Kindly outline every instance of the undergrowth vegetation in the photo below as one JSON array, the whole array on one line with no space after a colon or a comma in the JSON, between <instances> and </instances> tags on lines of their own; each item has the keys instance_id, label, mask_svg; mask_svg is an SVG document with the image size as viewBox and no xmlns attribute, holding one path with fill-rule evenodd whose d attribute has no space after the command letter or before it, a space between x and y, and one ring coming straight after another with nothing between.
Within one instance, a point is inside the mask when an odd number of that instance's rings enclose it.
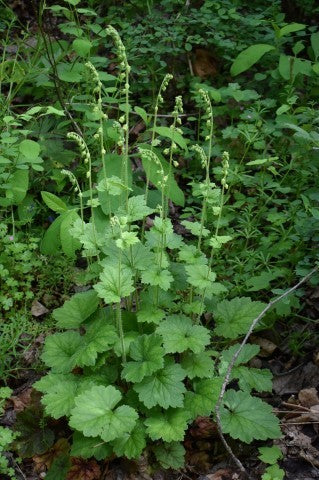
<instances>
[{"instance_id":1,"label":"undergrowth vegetation","mask_svg":"<svg viewBox=\"0 0 319 480\"><path fill-rule=\"evenodd\" d=\"M185 466L184 438L190 425L199 417L215 417L216 402L221 399L220 418L223 433L244 443L281 437L279 421L261 394L272 390L272 374L268 369L252 367L251 361L261 350L256 343L245 343L231 371L230 386L220 399L227 369L254 319L263 311L270 299L277 297L312 270L318 259L319 220L318 159L319 142L317 102L319 65L319 31L309 23L287 22L278 2L258 2L253 6L234 0L194 2L168 1L133 1L121 6L91 1L68 0L57 6L41 2L36 10L38 35L26 30L13 49L9 46L21 30L19 20L8 7L1 12L2 56L0 71L1 144L0 167L0 262L1 294L0 355L7 358L0 367L4 387L0 391L0 399L9 398L24 370L32 368L44 375L34 383L34 405L19 418L15 432L0 426L0 453L12 447L22 459L45 453L61 435L46 425L53 419L69 432L63 452L53 461L47 478L67 478L72 458L103 460L116 457L137 459L146 454L152 467L179 469ZM257 330L288 330L297 317L306 322L302 315L304 290L300 288L279 302L258 323ZM263 480L281 480L285 474L276 463L280 456L277 446L260 448L260 459L269 465L262 476ZM40 361L37 355L28 366L23 355L43 332L46 336ZM14 479L14 470L5 456L0 457L0 472ZM294 355L302 352L304 337L297 335L290 343ZM40 324L37 318L50 310L53 317ZM317 286L319 277L315 274L309 282ZM36 392L42 392L43 413ZM38 439L30 444L30 431ZM54 37L52 27L60 32Z\"/></svg>"}]
</instances>

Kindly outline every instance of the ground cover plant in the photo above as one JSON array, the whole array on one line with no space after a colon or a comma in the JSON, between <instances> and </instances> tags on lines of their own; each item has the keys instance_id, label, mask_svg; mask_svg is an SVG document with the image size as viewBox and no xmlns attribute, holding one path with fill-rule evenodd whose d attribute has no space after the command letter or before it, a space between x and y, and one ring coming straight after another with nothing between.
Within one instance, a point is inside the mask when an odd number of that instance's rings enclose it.
<instances>
[{"instance_id":1,"label":"ground cover plant","mask_svg":"<svg viewBox=\"0 0 319 480\"><path fill-rule=\"evenodd\" d=\"M318 117L317 112L319 36L311 22L287 22L277 2L267 9L262 1L250 8L245 2L160 2L133 2L122 6L69 0L58 6L42 2L35 8L36 38L29 30L13 52L7 45L20 23L8 7L1 15L1 28L10 27L2 45L0 196L1 231L0 272L2 283L0 302L2 313L0 352L6 359L1 365L1 405L6 408L0 434L0 472L7 478L31 478L34 473L52 478L108 479L120 458L128 459L140 475L143 461L149 479L161 468L169 478L197 478L210 467L204 439L222 436L216 451L226 449L239 468L223 474L246 475L238 443L251 446L257 467L249 467L251 478L284 479L285 472L281 466L285 428L274 411L272 360L265 362L265 334L276 348L287 334L287 352L294 355L292 363L312 357L316 336L316 306L309 311L305 305L306 288L315 288L319 280L316 270L319 219L318 172ZM19 387L25 380L29 390L21 404ZM11 404L18 412L15 422L8 415ZM300 288L284 293L301 279ZM256 337L247 342L253 325ZM49 22L60 32L55 38ZM194 437L199 452L193 454Z\"/></svg>"}]
</instances>

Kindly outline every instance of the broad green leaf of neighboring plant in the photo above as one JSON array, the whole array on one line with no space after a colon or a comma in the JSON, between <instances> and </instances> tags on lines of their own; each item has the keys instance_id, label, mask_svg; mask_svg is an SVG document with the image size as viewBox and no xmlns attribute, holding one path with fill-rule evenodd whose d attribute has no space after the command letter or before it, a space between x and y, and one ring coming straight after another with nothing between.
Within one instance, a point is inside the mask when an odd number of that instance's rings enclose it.
<instances>
[{"instance_id":1,"label":"broad green leaf of neighboring plant","mask_svg":"<svg viewBox=\"0 0 319 480\"><path fill-rule=\"evenodd\" d=\"M89 54L92 47L92 43L87 39L83 38L77 38L72 42L72 46L76 53L81 57L87 57Z\"/></svg>"},{"instance_id":2,"label":"broad green leaf of neighboring plant","mask_svg":"<svg viewBox=\"0 0 319 480\"><path fill-rule=\"evenodd\" d=\"M124 267L120 269L116 266L111 265L104 268L104 269L100 276L100 282L93 286L97 292L99 297L103 299L107 303L119 303L121 299L130 295L134 291L134 287L133 283L132 272L128 268Z\"/></svg>"},{"instance_id":3,"label":"broad green leaf of neighboring plant","mask_svg":"<svg viewBox=\"0 0 319 480\"><path fill-rule=\"evenodd\" d=\"M125 364L122 372L122 376L127 381L136 383L142 381L143 378L164 367L164 358L165 352L162 346L162 339L159 335L153 334L151 335L143 335L130 344L130 356L134 361L129 361Z\"/></svg>"},{"instance_id":4,"label":"broad green leaf of neighboring plant","mask_svg":"<svg viewBox=\"0 0 319 480\"><path fill-rule=\"evenodd\" d=\"M136 424L131 432L123 434L120 438L116 439L112 442L115 454L119 457L125 457L129 459L139 458L143 451L146 446L145 429L144 425L138 420Z\"/></svg>"},{"instance_id":5,"label":"broad green leaf of neighboring plant","mask_svg":"<svg viewBox=\"0 0 319 480\"><path fill-rule=\"evenodd\" d=\"M73 435L72 444L70 454L72 457L91 458L92 456L97 460L103 460L112 455L113 449L110 445L106 443L99 437L86 437L80 432L75 431Z\"/></svg>"},{"instance_id":6,"label":"broad green leaf of neighboring plant","mask_svg":"<svg viewBox=\"0 0 319 480\"><path fill-rule=\"evenodd\" d=\"M152 440L162 440L166 442L181 441L184 439L185 429L186 431L189 418L188 412L183 409L175 408L169 408L167 411L155 413L151 415L144 422L147 428L147 433Z\"/></svg>"},{"instance_id":7,"label":"broad green leaf of neighboring plant","mask_svg":"<svg viewBox=\"0 0 319 480\"><path fill-rule=\"evenodd\" d=\"M318 59L319 55L319 32L316 32L311 35L311 45L314 53L315 59L316 60Z\"/></svg>"},{"instance_id":8,"label":"broad green leaf of neighboring plant","mask_svg":"<svg viewBox=\"0 0 319 480\"><path fill-rule=\"evenodd\" d=\"M146 126L148 126L149 120L148 115L147 117L147 113L143 108L136 106L135 105L134 110L140 117L141 117L144 122Z\"/></svg>"},{"instance_id":9,"label":"broad green leaf of neighboring plant","mask_svg":"<svg viewBox=\"0 0 319 480\"><path fill-rule=\"evenodd\" d=\"M306 26L305 24L295 23L290 23L292 24L288 24L281 28L280 29L277 34L278 38L282 38L284 36L297 31L303 30L307 27Z\"/></svg>"},{"instance_id":10,"label":"broad green leaf of neighboring plant","mask_svg":"<svg viewBox=\"0 0 319 480\"><path fill-rule=\"evenodd\" d=\"M29 174L28 170L16 170L10 177L9 182L10 180L10 187L6 191L6 196L11 204L17 205L21 203L25 197L28 189L29 181Z\"/></svg>"},{"instance_id":11,"label":"broad green leaf of neighboring plant","mask_svg":"<svg viewBox=\"0 0 319 480\"><path fill-rule=\"evenodd\" d=\"M41 252L45 255L52 255L60 253L61 248L60 231L61 224L63 219L68 215L68 210L57 217L45 232L41 244Z\"/></svg>"},{"instance_id":12,"label":"broad green leaf of neighboring plant","mask_svg":"<svg viewBox=\"0 0 319 480\"><path fill-rule=\"evenodd\" d=\"M152 449L154 453L157 460L164 469L168 469L171 468L176 470L182 468L184 464L185 460L185 449L181 443L177 442L171 442L155 445Z\"/></svg>"},{"instance_id":13,"label":"broad green leaf of neighboring plant","mask_svg":"<svg viewBox=\"0 0 319 480\"><path fill-rule=\"evenodd\" d=\"M185 150L187 150L187 143L185 139L183 138L182 134L177 131L176 130L176 129L173 130L172 128L163 126L158 126L151 129L160 135L165 137L168 138L175 143L181 148Z\"/></svg>"},{"instance_id":14,"label":"broad green leaf of neighboring plant","mask_svg":"<svg viewBox=\"0 0 319 480\"><path fill-rule=\"evenodd\" d=\"M100 436L104 441L108 442L122 437L123 435L132 431L136 423L138 416L137 412L132 408L126 405L122 405L116 408L122 396L119 390L111 386L95 386L87 390L75 398L75 407L71 410L70 426L83 433L84 436L93 437Z\"/></svg>"},{"instance_id":15,"label":"broad green leaf of neighboring plant","mask_svg":"<svg viewBox=\"0 0 319 480\"><path fill-rule=\"evenodd\" d=\"M185 409L187 409L190 414L191 418L194 419L198 416L209 416L213 412L220 393L221 387L223 382L223 378L218 377L210 379L203 379L196 382L195 381L193 387L195 391L188 391L185 395Z\"/></svg>"},{"instance_id":16,"label":"broad green leaf of neighboring plant","mask_svg":"<svg viewBox=\"0 0 319 480\"><path fill-rule=\"evenodd\" d=\"M75 355L79 349L83 346L83 339L78 332L72 331L67 331L69 332L57 333L47 337L41 357L43 361L47 366L52 368L57 373L69 373L76 365Z\"/></svg>"},{"instance_id":17,"label":"broad green leaf of neighboring plant","mask_svg":"<svg viewBox=\"0 0 319 480\"><path fill-rule=\"evenodd\" d=\"M185 378L186 374L179 364L168 364L162 369L154 372L152 376L146 377L139 383L134 386L134 390L138 393L139 399L148 409L158 405L166 409L170 407L183 407L183 402L184 394L186 390L183 380Z\"/></svg>"},{"instance_id":18,"label":"broad green leaf of neighboring plant","mask_svg":"<svg viewBox=\"0 0 319 480\"><path fill-rule=\"evenodd\" d=\"M57 327L62 328L77 328L96 311L99 303L97 292L92 289L90 290L73 295L71 299L66 301L63 306L54 310L53 315L54 318L57 322Z\"/></svg>"},{"instance_id":19,"label":"broad green leaf of neighboring plant","mask_svg":"<svg viewBox=\"0 0 319 480\"><path fill-rule=\"evenodd\" d=\"M241 335L245 334L249 328L253 320L262 312L266 305L264 303L257 301L253 301L247 297L236 297L231 300L226 300L219 302L214 310L214 316L216 323L215 333L225 338L234 339Z\"/></svg>"},{"instance_id":20,"label":"broad green leaf of neighboring plant","mask_svg":"<svg viewBox=\"0 0 319 480\"><path fill-rule=\"evenodd\" d=\"M281 434L278 418L273 414L271 406L264 402L259 398L253 397L247 392L229 390L225 393L223 405L221 409L221 420L223 432L229 434L232 438L241 440L246 443L250 443L254 440L262 440L279 438Z\"/></svg>"},{"instance_id":21,"label":"broad green leaf of neighboring plant","mask_svg":"<svg viewBox=\"0 0 319 480\"><path fill-rule=\"evenodd\" d=\"M195 353L186 352L182 357L181 361L181 365L187 374L188 378L193 379L197 377L200 378L210 378L213 376L214 368L214 363L211 358L209 352L203 352L195 354Z\"/></svg>"},{"instance_id":22,"label":"broad green leaf of neighboring plant","mask_svg":"<svg viewBox=\"0 0 319 480\"><path fill-rule=\"evenodd\" d=\"M263 55L270 51L275 50L274 46L266 44L257 44L251 46L239 53L239 54L234 61L231 67L230 72L232 76L235 76L245 71L246 71L261 59Z\"/></svg>"},{"instance_id":23,"label":"broad green leaf of neighboring plant","mask_svg":"<svg viewBox=\"0 0 319 480\"><path fill-rule=\"evenodd\" d=\"M44 202L50 209L57 213L62 213L68 210L67 206L60 198L53 194L49 192L43 191L41 191L41 195Z\"/></svg>"},{"instance_id":24,"label":"broad green leaf of neighboring plant","mask_svg":"<svg viewBox=\"0 0 319 480\"><path fill-rule=\"evenodd\" d=\"M20 153L24 155L28 159L32 160L36 159L39 155L40 151L40 145L36 142L32 140L26 139L19 144L19 149Z\"/></svg>"},{"instance_id":25,"label":"broad green leaf of neighboring plant","mask_svg":"<svg viewBox=\"0 0 319 480\"><path fill-rule=\"evenodd\" d=\"M210 341L210 334L209 330L202 326L193 324L192 320L184 315L170 315L166 320L162 321L156 331L158 333L163 337L163 343L166 353L180 353L190 349L193 353L198 353L204 351L206 345L208 345Z\"/></svg>"},{"instance_id":26,"label":"broad green leaf of neighboring plant","mask_svg":"<svg viewBox=\"0 0 319 480\"><path fill-rule=\"evenodd\" d=\"M153 150L156 154L160 161L164 172L164 175L168 177L165 189L165 193L176 205L184 206L185 200L183 192L176 182L172 169L169 164L161 154L156 148L152 148L149 144L143 144L139 146L146 150ZM148 178L151 183L153 183L158 190L161 190L161 186L163 179L162 173L159 173L159 167L147 157L145 155L142 159L143 167Z\"/></svg>"},{"instance_id":27,"label":"broad green leaf of neighboring plant","mask_svg":"<svg viewBox=\"0 0 319 480\"><path fill-rule=\"evenodd\" d=\"M67 256L71 258L75 258L75 252L81 248L81 242L75 236L71 235L70 230L76 220L80 218L75 210L71 210L66 213L63 219L60 226L60 238L61 242L62 250Z\"/></svg>"},{"instance_id":28,"label":"broad green leaf of neighboring plant","mask_svg":"<svg viewBox=\"0 0 319 480\"><path fill-rule=\"evenodd\" d=\"M141 275L142 282L154 286L158 286L165 291L168 290L173 280L173 277L169 271L161 268L155 265L150 267L148 270L144 270Z\"/></svg>"}]
</instances>

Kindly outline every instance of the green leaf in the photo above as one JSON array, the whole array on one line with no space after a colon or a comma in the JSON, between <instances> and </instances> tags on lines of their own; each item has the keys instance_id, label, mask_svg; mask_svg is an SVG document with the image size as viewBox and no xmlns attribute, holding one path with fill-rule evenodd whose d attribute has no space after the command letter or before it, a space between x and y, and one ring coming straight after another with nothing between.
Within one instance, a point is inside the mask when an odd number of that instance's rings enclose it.
<instances>
[{"instance_id":1,"label":"green leaf","mask_svg":"<svg viewBox=\"0 0 319 480\"><path fill-rule=\"evenodd\" d=\"M180 146L181 149L187 150L187 143L186 141L180 133L168 127L163 126L153 127L152 131L154 131L160 135L170 139L173 142Z\"/></svg>"},{"instance_id":2,"label":"green leaf","mask_svg":"<svg viewBox=\"0 0 319 480\"><path fill-rule=\"evenodd\" d=\"M319 55L319 32L316 32L311 35L311 45L314 53L315 59L316 60L318 59Z\"/></svg>"},{"instance_id":3,"label":"green leaf","mask_svg":"<svg viewBox=\"0 0 319 480\"><path fill-rule=\"evenodd\" d=\"M281 435L278 418L272 412L272 407L259 398L250 396L247 392L229 390L225 393L224 400L224 404L221 409L221 421L224 433L228 433L232 438L240 440L250 444L253 440L262 440L279 438Z\"/></svg>"},{"instance_id":4,"label":"green leaf","mask_svg":"<svg viewBox=\"0 0 319 480\"><path fill-rule=\"evenodd\" d=\"M233 77L247 70L257 62L261 59L264 54L270 51L275 50L275 47L267 44L256 44L251 46L239 53L239 54L234 61L231 67L230 72Z\"/></svg>"},{"instance_id":5,"label":"green leaf","mask_svg":"<svg viewBox=\"0 0 319 480\"><path fill-rule=\"evenodd\" d=\"M77 376L70 374L64 374L49 373L43 377L33 385L34 388L44 394L42 398L42 403L45 407L46 413L56 419L65 416L69 416L71 411L74 406L74 402L75 398L80 392L81 385Z\"/></svg>"},{"instance_id":6,"label":"green leaf","mask_svg":"<svg viewBox=\"0 0 319 480\"><path fill-rule=\"evenodd\" d=\"M64 111L53 107L54 106L48 106L46 109L46 114L49 115L65 116L65 115Z\"/></svg>"},{"instance_id":7,"label":"green leaf","mask_svg":"<svg viewBox=\"0 0 319 480\"><path fill-rule=\"evenodd\" d=\"M171 468L177 470L184 466L185 458L184 460L185 454L185 449L181 443L177 442L168 442L170 443L165 443L153 446L153 451L157 460L163 468L167 469Z\"/></svg>"},{"instance_id":8,"label":"green leaf","mask_svg":"<svg viewBox=\"0 0 319 480\"><path fill-rule=\"evenodd\" d=\"M106 191L99 191L98 196L103 212L108 216L110 212L112 213L116 212L120 206L126 203L127 190L131 190L132 182L132 172L131 163L127 161L127 170L126 175L127 181L127 185L124 184L124 179L125 173L123 167L124 161L123 156L114 153L104 155L104 163L105 169L108 179L108 184L113 178L113 183L115 183L115 176L120 180L120 186L118 183L118 188L121 187L122 193L119 195L115 196ZM103 184L103 180L104 176L102 170L98 178Z\"/></svg>"},{"instance_id":9,"label":"green leaf","mask_svg":"<svg viewBox=\"0 0 319 480\"><path fill-rule=\"evenodd\" d=\"M70 455L74 457L79 457L87 459L93 457L99 460L103 460L112 455L113 451L112 447L108 444L104 442L101 438L97 437L86 437L81 433L76 431L73 435L73 439L72 444Z\"/></svg>"},{"instance_id":10,"label":"green leaf","mask_svg":"<svg viewBox=\"0 0 319 480\"><path fill-rule=\"evenodd\" d=\"M100 436L104 441L108 442L123 436L123 434L131 432L135 426L138 415L134 409L126 405L115 408L121 399L122 395L117 389L112 386L95 386L84 392L75 398L75 407L71 410L70 426L81 432L86 436L93 437Z\"/></svg>"},{"instance_id":11,"label":"green leaf","mask_svg":"<svg viewBox=\"0 0 319 480\"><path fill-rule=\"evenodd\" d=\"M209 230L201 226L200 222L193 221L193 222L185 220L184 220L180 222L184 227L190 231L194 236L198 236L202 235L203 237L207 237L210 232Z\"/></svg>"},{"instance_id":12,"label":"green leaf","mask_svg":"<svg viewBox=\"0 0 319 480\"><path fill-rule=\"evenodd\" d=\"M234 365L235 367L248 362L255 356L259 353L260 349L259 345L253 344L245 344L241 350L240 354L236 360ZM219 368L220 374L226 373L228 366L232 359L234 355L239 349L240 345L238 342L237 344L233 345L226 350L223 351L221 358L221 364L226 364L226 368Z\"/></svg>"},{"instance_id":13,"label":"green leaf","mask_svg":"<svg viewBox=\"0 0 319 480\"><path fill-rule=\"evenodd\" d=\"M56 218L46 231L43 237L41 244L41 252L45 255L50 255L59 254L61 245L60 236L60 227L63 220L69 212L65 212Z\"/></svg>"},{"instance_id":14,"label":"green leaf","mask_svg":"<svg viewBox=\"0 0 319 480\"><path fill-rule=\"evenodd\" d=\"M222 248L223 244L224 244L232 240L232 237L230 236L216 236L210 239L210 246L216 249L218 249Z\"/></svg>"},{"instance_id":15,"label":"green leaf","mask_svg":"<svg viewBox=\"0 0 319 480\"><path fill-rule=\"evenodd\" d=\"M155 334L150 335L143 335L130 344L130 356L135 362L127 362L124 366L122 373L122 378L124 378L128 381L136 383L141 381L146 376L150 375L164 366L164 358L165 352L162 346L162 341L161 337Z\"/></svg>"},{"instance_id":16,"label":"green leaf","mask_svg":"<svg viewBox=\"0 0 319 480\"><path fill-rule=\"evenodd\" d=\"M231 300L225 300L218 303L214 311L214 315L216 323L215 333L225 338L229 338L233 339L246 333L252 322L262 311L266 305L260 302L252 301L247 297L236 297Z\"/></svg>"},{"instance_id":17,"label":"green leaf","mask_svg":"<svg viewBox=\"0 0 319 480\"><path fill-rule=\"evenodd\" d=\"M62 453L55 458L54 459L49 469L46 474L46 480L64 480L67 478L67 474L70 468L71 464L70 458L68 454L66 454Z\"/></svg>"},{"instance_id":18,"label":"green leaf","mask_svg":"<svg viewBox=\"0 0 319 480\"><path fill-rule=\"evenodd\" d=\"M267 464L273 465L274 464L280 459L284 456L283 455L281 450L278 446L274 445L271 447L260 447L258 448L260 455L258 455L259 459L263 462Z\"/></svg>"},{"instance_id":19,"label":"green leaf","mask_svg":"<svg viewBox=\"0 0 319 480\"><path fill-rule=\"evenodd\" d=\"M33 195L27 194L23 200L18 206L18 215L19 219L21 222L21 224L31 223L32 219L33 219L37 212L36 203L34 198Z\"/></svg>"},{"instance_id":20,"label":"green leaf","mask_svg":"<svg viewBox=\"0 0 319 480\"><path fill-rule=\"evenodd\" d=\"M184 407L189 412L192 419L194 419L198 416L209 416L213 412L220 393L222 384L223 382L223 378L218 377L210 379L204 379L194 383L194 392L188 391L185 396L185 403Z\"/></svg>"},{"instance_id":21,"label":"green leaf","mask_svg":"<svg viewBox=\"0 0 319 480\"><path fill-rule=\"evenodd\" d=\"M189 414L183 409L170 408L164 412L159 412L152 415L148 418L144 422L147 428L147 433L152 440L163 440L166 442L180 441L184 439L185 431L186 431L189 418Z\"/></svg>"},{"instance_id":22,"label":"green leaf","mask_svg":"<svg viewBox=\"0 0 319 480\"><path fill-rule=\"evenodd\" d=\"M178 253L179 260L187 264L207 264L207 259L205 255L196 248L196 246L192 245L183 245Z\"/></svg>"},{"instance_id":23,"label":"green leaf","mask_svg":"<svg viewBox=\"0 0 319 480\"><path fill-rule=\"evenodd\" d=\"M81 0L64 0L65 2L70 4L74 6L78 5L79 4Z\"/></svg>"},{"instance_id":24,"label":"green leaf","mask_svg":"<svg viewBox=\"0 0 319 480\"><path fill-rule=\"evenodd\" d=\"M51 429L47 428L43 420L43 412L41 406L36 403L20 412L17 415L14 427L15 431L20 433L15 442L16 449L20 457L25 458L29 458L35 455L41 455L51 448L54 442L54 433Z\"/></svg>"},{"instance_id":25,"label":"green leaf","mask_svg":"<svg viewBox=\"0 0 319 480\"><path fill-rule=\"evenodd\" d=\"M65 215L61 223L60 228L60 237L62 249L66 256L70 258L75 258L75 252L81 248L81 243L76 237L71 235L70 231L72 226L73 226L75 221L80 218L75 210L69 210Z\"/></svg>"},{"instance_id":26,"label":"green leaf","mask_svg":"<svg viewBox=\"0 0 319 480\"><path fill-rule=\"evenodd\" d=\"M95 365L98 353L102 353L110 350L111 346L114 345L118 338L116 331L114 326L106 323L105 318L101 316L89 324L86 328L86 334L82 338L82 344L74 354L73 356L73 360L76 366L91 366Z\"/></svg>"},{"instance_id":27,"label":"green leaf","mask_svg":"<svg viewBox=\"0 0 319 480\"><path fill-rule=\"evenodd\" d=\"M247 287L249 287L249 291L258 291L264 289L268 289L270 285L270 282L277 278L284 275L283 274L283 273L279 271L267 272L269 271L266 271L262 272L258 275L250 277L246 282Z\"/></svg>"},{"instance_id":28,"label":"green leaf","mask_svg":"<svg viewBox=\"0 0 319 480\"><path fill-rule=\"evenodd\" d=\"M24 139L19 145L19 149L20 153L30 160L34 160L35 158L36 160L39 155L40 151L40 145L36 142L32 140Z\"/></svg>"},{"instance_id":29,"label":"green leaf","mask_svg":"<svg viewBox=\"0 0 319 480\"><path fill-rule=\"evenodd\" d=\"M165 315L164 311L151 305L144 305L146 306L142 306L141 310L137 313L137 318L139 323L153 323L157 325L161 322Z\"/></svg>"},{"instance_id":30,"label":"green leaf","mask_svg":"<svg viewBox=\"0 0 319 480\"><path fill-rule=\"evenodd\" d=\"M129 198L128 203L127 210L126 212L128 216L128 221L131 222L142 220L147 216L153 213L154 211L153 209L149 208L146 204L145 195L136 195L138 196L131 197Z\"/></svg>"},{"instance_id":31,"label":"green leaf","mask_svg":"<svg viewBox=\"0 0 319 480\"><path fill-rule=\"evenodd\" d=\"M92 42L87 39L81 38L77 38L72 42L72 46L76 53L81 57L87 57L89 54L92 47Z\"/></svg>"},{"instance_id":32,"label":"green leaf","mask_svg":"<svg viewBox=\"0 0 319 480\"><path fill-rule=\"evenodd\" d=\"M100 282L93 286L97 292L99 297L103 299L107 303L119 303L121 299L130 295L134 290L133 280L132 273L128 268L122 266L121 270L116 266L111 265L106 267L100 275Z\"/></svg>"},{"instance_id":33,"label":"green leaf","mask_svg":"<svg viewBox=\"0 0 319 480\"><path fill-rule=\"evenodd\" d=\"M53 194L49 192L43 191L41 191L41 195L44 202L50 209L57 213L62 213L68 210L67 206L60 198Z\"/></svg>"},{"instance_id":34,"label":"green leaf","mask_svg":"<svg viewBox=\"0 0 319 480\"><path fill-rule=\"evenodd\" d=\"M213 376L214 368L214 363L211 358L209 352L202 352L198 354L187 352L182 356L181 363L182 368L184 369L190 379L194 379L195 377L202 378L210 378Z\"/></svg>"},{"instance_id":35,"label":"green leaf","mask_svg":"<svg viewBox=\"0 0 319 480\"><path fill-rule=\"evenodd\" d=\"M153 265L149 269L142 272L141 277L143 283L148 284L154 286L158 286L165 291L168 290L173 280L173 277L169 271Z\"/></svg>"},{"instance_id":36,"label":"green leaf","mask_svg":"<svg viewBox=\"0 0 319 480\"><path fill-rule=\"evenodd\" d=\"M169 164L161 154L156 148L152 148L149 144L143 144L139 146L146 150L152 150L157 156L162 166L164 173L164 175L168 177L165 190L165 195L172 200L175 204L180 206L184 206L185 200L183 192L178 185L174 177L172 169ZM147 157L143 155L142 160L143 167L148 178L150 182L154 184L157 189L161 191L163 178L161 173L158 173L159 169L158 165L157 165Z\"/></svg>"},{"instance_id":37,"label":"green leaf","mask_svg":"<svg viewBox=\"0 0 319 480\"><path fill-rule=\"evenodd\" d=\"M43 352L41 356L44 363L58 373L69 373L76 365L75 357L74 356L83 344L83 340L79 333L74 331L67 331L69 332L58 333L48 336L46 339Z\"/></svg>"},{"instance_id":38,"label":"green leaf","mask_svg":"<svg viewBox=\"0 0 319 480\"><path fill-rule=\"evenodd\" d=\"M216 274L210 270L210 268L206 265L196 264L191 265L186 265L185 269L188 276L188 282L193 286L201 290L208 290L211 288L212 284L216 278Z\"/></svg>"},{"instance_id":39,"label":"green leaf","mask_svg":"<svg viewBox=\"0 0 319 480\"><path fill-rule=\"evenodd\" d=\"M114 451L119 458L123 456L129 459L139 458L143 451L146 446L145 429L144 425L140 422L137 422L134 428L130 433L126 433L122 436L112 442L114 449Z\"/></svg>"},{"instance_id":40,"label":"green leaf","mask_svg":"<svg viewBox=\"0 0 319 480\"><path fill-rule=\"evenodd\" d=\"M278 34L278 38L282 38L284 36L297 31L304 30L306 27L306 25L298 23L293 23L286 25L279 30Z\"/></svg>"},{"instance_id":41,"label":"green leaf","mask_svg":"<svg viewBox=\"0 0 319 480\"><path fill-rule=\"evenodd\" d=\"M66 82L71 83L78 83L82 81L83 79L82 74L84 69L84 65L80 63L75 63L71 64L65 63L58 63L57 66L57 70L59 79Z\"/></svg>"},{"instance_id":42,"label":"green leaf","mask_svg":"<svg viewBox=\"0 0 319 480\"><path fill-rule=\"evenodd\" d=\"M276 464L268 467L267 468L262 476L262 480L283 480L285 476L285 471L282 469Z\"/></svg>"},{"instance_id":43,"label":"green leaf","mask_svg":"<svg viewBox=\"0 0 319 480\"><path fill-rule=\"evenodd\" d=\"M265 391L272 392L272 376L271 372L267 369L261 369L249 368L245 366L239 366L232 369L232 378L236 378L239 379L239 385L242 390L250 391L255 390L259 392L263 392Z\"/></svg>"},{"instance_id":44,"label":"green leaf","mask_svg":"<svg viewBox=\"0 0 319 480\"><path fill-rule=\"evenodd\" d=\"M73 295L71 299L66 301L63 306L59 308L54 310L53 315L54 318L57 322L57 327L62 328L77 328L88 318L96 311L98 306L99 302L97 294L95 290L92 289L90 290Z\"/></svg>"},{"instance_id":45,"label":"green leaf","mask_svg":"<svg viewBox=\"0 0 319 480\"><path fill-rule=\"evenodd\" d=\"M10 200L12 204L17 205L21 203L25 197L28 189L29 181L29 175L28 170L16 170L10 178L10 187L6 192L6 197Z\"/></svg>"},{"instance_id":46,"label":"green leaf","mask_svg":"<svg viewBox=\"0 0 319 480\"><path fill-rule=\"evenodd\" d=\"M210 334L209 330L202 326L198 325L193 325L192 320L188 317L184 315L171 315L166 318L166 320L162 321L156 331L158 333L163 337L163 341L164 347L167 353L180 353L189 350L195 353L199 353L204 351L206 345L210 344Z\"/></svg>"},{"instance_id":47,"label":"green leaf","mask_svg":"<svg viewBox=\"0 0 319 480\"><path fill-rule=\"evenodd\" d=\"M186 390L183 380L186 375L184 371L179 364L169 364L162 369L155 372L152 376L144 378L142 382L135 385L134 390L138 393L140 401L144 403L147 408L151 408L158 405L166 409L169 407L181 407L183 404L184 393Z\"/></svg>"},{"instance_id":48,"label":"green leaf","mask_svg":"<svg viewBox=\"0 0 319 480\"><path fill-rule=\"evenodd\" d=\"M147 113L143 108L136 106L135 105L134 110L140 117L141 117L145 124L147 126L149 122L147 115Z\"/></svg>"}]
</instances>

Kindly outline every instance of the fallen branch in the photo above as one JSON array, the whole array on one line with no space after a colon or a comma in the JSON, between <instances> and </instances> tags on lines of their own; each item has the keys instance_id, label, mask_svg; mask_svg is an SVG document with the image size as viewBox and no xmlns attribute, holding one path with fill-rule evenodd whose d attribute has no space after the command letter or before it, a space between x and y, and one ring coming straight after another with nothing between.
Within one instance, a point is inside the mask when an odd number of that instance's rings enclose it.
<instances>
[{"instance_id":1,"label":"fallen branch","mask_svg":"<svg viewBox=\"0 0 319 480\"><path fill-rule=\"evenodd\" d=\"M220 415L220 407L222 403L226 389L230 379L231 373L236 361L242 350L260 319L264 316L271 307L297 289L311 277L314 273L318 271L319 266L317 266L294 286L278 297L268 303L268 304L256 318L252 322L248 331L238 349L231 359L222 385L220 394L215 407L216 419L217 426L219 435L224 446L235 464L238 466L239 470L249 478L249 476L245 468L239 459L237 458L228 444L223 434Z\"/></svg>"}]
</instances>

